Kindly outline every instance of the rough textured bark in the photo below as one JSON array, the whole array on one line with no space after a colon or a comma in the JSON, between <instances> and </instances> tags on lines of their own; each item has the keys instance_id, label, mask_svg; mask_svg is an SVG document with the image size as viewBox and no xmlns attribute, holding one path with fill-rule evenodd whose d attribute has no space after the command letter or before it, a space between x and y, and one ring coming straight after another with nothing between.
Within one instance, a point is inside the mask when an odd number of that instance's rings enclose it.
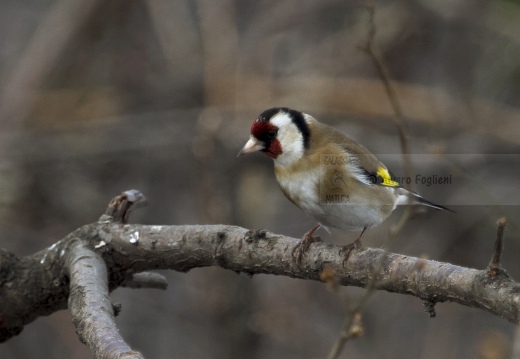
<instances>
[{"instance_id":1,"label":"rough textured bark","mask_svg":"<svg viewBox=\"0 0 520 359\"><path fill-rule=\"evenodd\" d=\"M68 241L65 239L46 249L28 257L18 258L12 254L5 251L0 251L0 342L20 333L24 325L43 315L49 315L57 310L67 308L67 299L69 291L68 277L64 273L63 260L55 249L66 250Z\"/></svg>"},{"instance_id":2,"label":"rough textured bark","mask_svg":"<svg viewBox=\"0 0 520 359\"><path fill-rule=\"evenodd\" d=\"M160 226L107 224L97 223L82 227L54 245L29 257L19 259L6 252L1 253L0 296L2 304L0 311L0 339L5 340L21 331L24 325L41 315L47 315L57 310L65 308L69 292L69 279L64 266L72 242L80 238L92 249L101 255L108 268L110 290L120 285L135 273L156 269L171 269L184 272L196 267L217 266L249 274L259 273L290 276L294 278L320 280L320 273L326 268L333 270L337 281L342 285L365 286L372 276L377 263L385 253L382 249L366 248L353 251L348 261L343 264L343 259L339 252L341 247L324 243L313 243L299 267L290 255L297 239L262 231L255 231L233 226L218 225L204 226ZM493 278L486 270L477 270L429 260L389 253L384 260L377 289L413 295L425 300L436 302L452 301L465 305L484 309L517 324L520 305L520 285L502 272Z\"/></svg>"},{"instance_id":3,"label":"rough textured bark","mask_svg":"<svg viewBox=\"0 0 520 359\"><path fill-rule=\"evenodd\" d=\"M304 279L333 281L338 284L365 287L375 275L378 279L374 288L386 291L413 295L426 301L431 308L438 302L450 301L486 310L514 323L519 323L520 295L520 284L512 280L503 269L495 271L471 269L444 263L385 252L381 249L365 248L354 250L346 262L339 246L319 242L312 244L299 265L291 254L299 240L261 230L250 230L240 227L223 225L159 226L124 224L131 209L145 198L138 193L126 192L113 200L99 222L81 227L50 247L35 254L20 259L4 251L0 251L0 342L18 334L29 323L38 317L67 307L68 301L80 339L88 344L96 358L124 357L139 358L140 354L131 350L120 337L113 321L114 311L108 300L108 292L119 286L165 287L164 278L142 273L154 269L171 269L184 272L196 267L218 266L247 274L272 274Z\"/></svg>"},{"instance_id":4,"label":"rough textured bark","mask_svg":"<svg viewBox=\"0 0 520 359\"><path fill-rule=\"evenodd\" d=\"M98 253L86 247L81 240L77 240L71 247L67 260L66 266L70 280L70 293L68 302L77 334L82 342L88 344L95 358L118 359L138 359L144 357L138 352L132 351L119 334L114 319L114 312L109 297L107 271L106 264Z\"/></svg>"}]
</instances>

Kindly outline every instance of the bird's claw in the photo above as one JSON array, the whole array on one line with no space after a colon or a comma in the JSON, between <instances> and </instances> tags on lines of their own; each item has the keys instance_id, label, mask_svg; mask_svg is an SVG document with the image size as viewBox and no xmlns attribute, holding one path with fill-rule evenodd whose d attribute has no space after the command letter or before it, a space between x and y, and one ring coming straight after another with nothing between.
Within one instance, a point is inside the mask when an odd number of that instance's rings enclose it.
<instances>
[{"instance_id":1,"label":"bird's claw","mask_svg":"<svg viewBox=\"0 0 520 359\"><path fill-rule=\"evenodd\" d=\"M358 238L353 242L342 247L340 250L339 254L344 256L343 257L343 267L345 263L348 259L349 259L350 255L353 250L358 249L362 247L361 238L361 236Z\"/></svg>"},{"instance_id":2,"label":"bird's claw","mask_svg":"<svg viewBox=\"0 0 520 359\"><path fill-rule=\"evenodd\" d=\"M304 254L305 254L312 243L317 242L321 242L321 236L313 236L314 232L315 232L319 229L321 225L317 225L306 233L298 243L293 249L291 255L296 260L298 265L300 265Z\"/></svg>"}]
</instances>

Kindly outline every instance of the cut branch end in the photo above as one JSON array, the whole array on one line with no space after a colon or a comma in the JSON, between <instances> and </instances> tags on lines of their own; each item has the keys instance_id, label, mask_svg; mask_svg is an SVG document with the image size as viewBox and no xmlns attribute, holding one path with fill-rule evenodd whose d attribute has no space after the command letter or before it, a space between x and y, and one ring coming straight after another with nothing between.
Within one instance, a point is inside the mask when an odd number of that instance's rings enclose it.
<instances>
[{"instance_id":1,"label":"cut branch end","mask_svg":"<svg viewBox=\"0 0 520 359\"><path fill-rule=\"evenodd\" d=\"M137 190L128 190L113 198L110 202L105 212L100 218L98 222L106 222L127 223L131 211L137 208L145 206L147 203L145 196L141 192Z\"/></svg>"}]
</instances>

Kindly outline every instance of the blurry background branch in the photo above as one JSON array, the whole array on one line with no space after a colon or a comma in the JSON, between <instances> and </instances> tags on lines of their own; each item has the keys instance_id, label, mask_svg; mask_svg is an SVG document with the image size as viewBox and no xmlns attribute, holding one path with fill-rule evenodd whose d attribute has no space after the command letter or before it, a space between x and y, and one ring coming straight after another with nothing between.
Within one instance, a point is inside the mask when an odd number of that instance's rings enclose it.
<instances>
[{"instance_id":1,"label":"blurry background branch","mask_svg":"<svg viewBox=\"0 0 520 359\"><path fill-rule=\"evenodd\" d=\"M55 1L39 23L31 40L27 43L20 61L10 73L0 93L0 122L4 130L8 125L21 126L37 98L47 78L54 68L55 64L85 23L90 17L101 1L77 0Z\"/></svg>"},{"instance_id":2,"label":"blurry background branch","mask_svg":"<svg viewBox=\"0 0 520 359\"><path fill-rule=\"evenodd\" d=\"M59 238L84 224L86 218L96 218L110 194L132 186L144 190L153 206L134 215L136 223L232 223L247 228L263 228L297 238L314 224L284 198L273 178L271 160L256 155L245 161L234 158L247 136L252 119L271 106L287 106L307 112L338 128L381 156L396 154L382 159L398 177L405 174L393 111L372 60L357 47L369 28L364 2L276 0L210 2L184 0L42 1L0 1L0 247L21 257L6 259L24 267L23 258L53 244ZM415 184L418 192L457 211L452 217L429 212L409 220L395 239L392 251L420 258L432 258L470 268L480 268L489 261L495 218L508 217L500 266L519 279L520 225L520 193L514 186L520 176L520 76L520 8L517 1L376 1L377 53L391 77L393 88L401 103L415 175L454 175L451 185ZM341 297L314 281L295 281L283 276L238 276L217 266L184 274L173 271L162 273L175 290L158 291L152 296L142 291L116 290L110 295L126 309L116 320L123 337L150 357L214 357L283 358L322 357L334 343L347 310ZM437 320L429 320L417 298L375 291L362 318L366 334L348 345L349 358L394 357L409 359L436 357L503 359L510 357L516 326L485 311L459 305L437 306ZM91 358L90 351L77 340L69 310L35 320L22 334L0 346L1 358ZM382 225L365 234L368 246L381 247L390 227L398 220L399 212ZM347 287L339 291L349 297L349 309L364 295L364 288ZM319 233L329 243L346 244L354 238Z\"/></svg>"}]
</instances>

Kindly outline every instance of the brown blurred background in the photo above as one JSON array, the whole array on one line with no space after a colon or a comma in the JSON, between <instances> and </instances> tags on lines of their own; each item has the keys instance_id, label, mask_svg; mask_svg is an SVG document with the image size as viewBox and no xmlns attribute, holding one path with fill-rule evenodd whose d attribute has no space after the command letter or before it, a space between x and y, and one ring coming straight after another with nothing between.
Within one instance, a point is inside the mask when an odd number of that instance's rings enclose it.
<instances>
[{"instance_id":1,"label":"brown blurred background","mask_svg":"<svg viewBox=\"0 0 520 359\"><path fill-rule=\"evenodd\" d=\"M114 0L107 2L92 0L1 0L0 11L0 246L21 256L49 246L79 226L96 221L113 195L135 187L146 195L151 205L134 213L131 222L147 224L231 224L252 228L264 228L298 238L315 223L284 198L273 176L271 160L259 154L235 158L248 136L250 124L261 111L272 106L286 106L305 111L351 135L375 153L390 154L389 164L395 173L403 176L398 135L388 97L369 57L357 46L366 42L369 25L365 1ZM418 184L415 189L427 198L454 208L457 214L428 211L409 222L398 237L392 251L483 269L491 256L497 217L504 215L509 219L505 240L504 266L514 278L520 279L519 243L520 195L520 1L375 1L376 49L387 68L403 107L414 160L414 174L452 174L452 185L427 186ZM111 297L124 306L117 322L124 339L149 358L324 358L336 339L346 314L345 306L360 298L362 289L344 288L336 294L320 283L261 275L251 278L217 268L204 268L185 273L165 272L170 282L168 291L117 289ZM514 325L485 312L450 303L437 305L437 319L428 319L418 298L381 292L374 295L363 312L365 336L348 343L343 358L510 358L514 341ZM62 311L28 325L21 334L0 346L0 358L91 358L88 350L77 338L68 311ZM384 225L366 234L365 245L380 246L399 216L400 209ZM322 234L326 241L340 243L353 240L357 234Z\"/></svg>"}]
</instances>

